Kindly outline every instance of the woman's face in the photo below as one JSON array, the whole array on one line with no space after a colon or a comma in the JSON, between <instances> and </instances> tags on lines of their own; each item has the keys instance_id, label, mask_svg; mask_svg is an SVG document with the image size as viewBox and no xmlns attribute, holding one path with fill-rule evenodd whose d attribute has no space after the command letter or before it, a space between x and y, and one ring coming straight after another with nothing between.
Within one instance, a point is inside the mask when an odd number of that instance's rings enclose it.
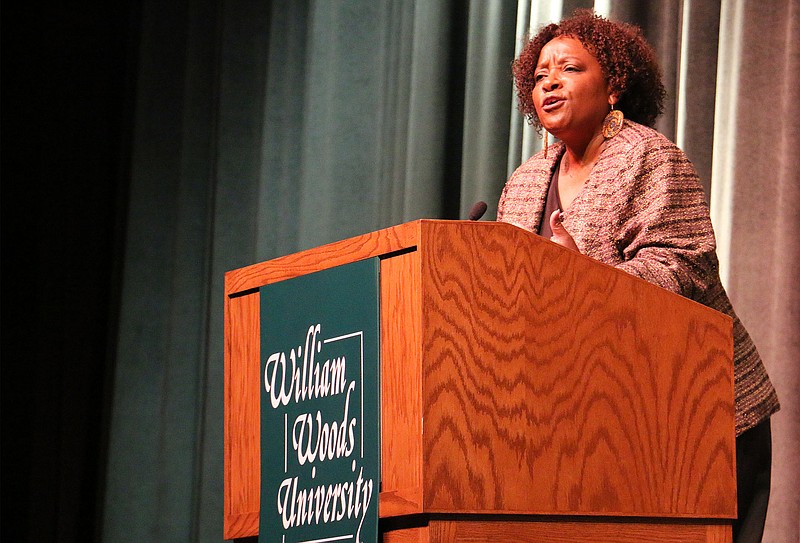
<instances>
[{"instance_id":1,"label":"woman's face","mask_svg":"<svg viewBox=\"0 0 800 543\"><path fill-rule=\"evenodd\" d=\"M611 97L602 69L596 58L585 49L578 39L563 36L551 40L542 48L534 75L536 83L532 95L538 118L545 129L567 143L588 140L600 133L603 120L610 109L610 105L615 99Z\"/></svg>"}]
</instances>

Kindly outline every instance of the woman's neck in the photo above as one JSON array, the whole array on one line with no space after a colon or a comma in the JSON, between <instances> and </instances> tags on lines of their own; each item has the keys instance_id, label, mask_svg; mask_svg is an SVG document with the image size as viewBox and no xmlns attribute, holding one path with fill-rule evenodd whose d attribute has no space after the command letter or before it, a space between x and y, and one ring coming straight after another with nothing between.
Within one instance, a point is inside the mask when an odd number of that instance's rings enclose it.
<instances>
[{"instance_id":1,"label":"woman's neck","mask_svg":"<svg viewBox=\"0 0 800 543\"><path fill-rule=\"evenodd\" d=\"M576 168L580 169L591 168L597 160L602 150L605 139L601 133L597 133L591 139L575 142L562 140L565 144L565 154L562 161L567 169Z\"/></svg>"},{"instance_id":2,"label":"woman's neck","mask_svg":"<svg viewBox=\"0 0 800 543\"><path fill-rule=\"evenodd\" d=\"M565 210L570 208L574 199L578 197L590 175L592 169L602 150L604 140L602 136L599 140L594 138L581 147L571 146L569 142L565 142L565 152L561 160L559 175L558 187L562 208Z\"/></svg>"}]
</instances>

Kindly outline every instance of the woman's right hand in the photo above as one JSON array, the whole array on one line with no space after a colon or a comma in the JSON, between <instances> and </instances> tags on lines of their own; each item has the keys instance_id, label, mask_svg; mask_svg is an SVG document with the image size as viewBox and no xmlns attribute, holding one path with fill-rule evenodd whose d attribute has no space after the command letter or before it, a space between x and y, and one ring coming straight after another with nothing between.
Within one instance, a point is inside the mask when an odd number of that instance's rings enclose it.
<instances>
[{"instance_id":1,"label":"woman's right hand","mask_svg":"<svg viewBox=\"0 0 800 543\"><path fill-rule=\"evenodd\" d=\"M563 225L563 214L560 210L556 210L551 215L549 219L551 229L553 233L550 240L572 250L579 252L579 250L572 237Z\"/></svg>"}]
</instances>

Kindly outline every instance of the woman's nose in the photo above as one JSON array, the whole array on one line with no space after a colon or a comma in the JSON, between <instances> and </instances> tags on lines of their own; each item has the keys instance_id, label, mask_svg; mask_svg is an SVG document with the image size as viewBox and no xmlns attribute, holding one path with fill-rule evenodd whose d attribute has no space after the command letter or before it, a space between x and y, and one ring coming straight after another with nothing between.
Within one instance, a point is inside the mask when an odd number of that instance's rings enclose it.
<instances>
[{"instance_id":1,"label":"woman's nose","mask_svg":"<svg viewBox=\"0 0 800 543\"><path fill-rule=\"evenodd\" d=\"M543 90L548 91L554 90L560 87L560 81L554 72L544 77L542 81L542 86Z\"/></svg>"}]
</instances>

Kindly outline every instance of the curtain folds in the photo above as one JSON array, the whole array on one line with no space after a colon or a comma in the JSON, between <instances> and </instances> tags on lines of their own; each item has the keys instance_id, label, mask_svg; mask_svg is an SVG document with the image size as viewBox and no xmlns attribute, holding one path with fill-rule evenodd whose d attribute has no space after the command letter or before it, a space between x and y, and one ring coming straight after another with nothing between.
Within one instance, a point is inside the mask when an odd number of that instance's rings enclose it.
<instances>
[{"instance_id":1,"label":"curtain folds","mask_svg":"<svg viewBox=\"0 0 800 543\"><path fill-rule=\"evenodd\" d=\"M479 200L488 203L487 217L495 218L498 197L507 178L506 171L510 134L509 120L512 110L512 88L511 60L514 56L515 41L510 38L514 35L517 15L515 4L508 2L475 2L470 5L466 66L461 181L460 218L466 218L472 205Z\"/></svg>"},{"instance_id":2,"label":"curtain folds","mask_svg":"<svg viewBox=\"0 0 800 543\"><path fill-rule=\"evenodd\" d=\"M121 307L104 507L103 541L220 541L222 520L223 284L225 271L416 218L463 218L475 200L487 201L492 219L507 174L540 147L539 138L517 114L509 66L526 32L592 1L472 0L323 0L185 0L165 4L144 0ZM798 448L798 333L798 241L798 125L793 109L798 97L798 9L791 0L769 2L665 0L646 2L612 0L597 4L611 17L640 24L663 64L670 100L658 128L685 148L707 186L732 299L768 363L784 407L773 423L775 459L772 507L765 541L798 540L798 464L792 456Z\"/></svg>"},{"instance_id":3,"label":"curtain folds","mask_svg":"<svg viewBox=\"0 0 800 543\"><path fill-rule=\"evenodd\" d=\"M800 127L795 112L800 96L800 6L791 1L758 3L737 1L723 3L723 16L720 23L726 39L719 42L726 50L726 86L718 89L717 96L725 99L724 133L714 146L715 161L711 203L715 219L723 218L714 225L722 239L726 285L733 303L759 349L782 403L782 410L772 418L773 452L772 490L764 541L797 541L800 537L800 493L797 488L800 472L796 452L800 447L800 373L797 362L800 357L800 283L797 271L800 260L800 242L796 234L800 225L800 165ZM726 167L717 168L716 155Z\"/></svg>"},{"instance_id":4,"label":"curtain folds","mask_svg":"<svg viewBox=\"0 0 800 543\"><path fill-rule=\"evenodd\" d=\"M451 132L461 133L461 113L454 117L452 103L463 101L463 75L454 69L465 52L458 38L465 15L454 2L382 3L364 1L343 3L317 2L300 9L295 1L275 6L270 51L279 55L267 65L266 121L263 134L262 213L272 215L257 226L278 251L259 246L263 258L422 217L443 217L453 207L445 190L458 180L446 180L459 172L460 143ZM287 28L286 17L296 17ZM460 83L454 94L453 81Z\"/></svg>"}]
</instances>

